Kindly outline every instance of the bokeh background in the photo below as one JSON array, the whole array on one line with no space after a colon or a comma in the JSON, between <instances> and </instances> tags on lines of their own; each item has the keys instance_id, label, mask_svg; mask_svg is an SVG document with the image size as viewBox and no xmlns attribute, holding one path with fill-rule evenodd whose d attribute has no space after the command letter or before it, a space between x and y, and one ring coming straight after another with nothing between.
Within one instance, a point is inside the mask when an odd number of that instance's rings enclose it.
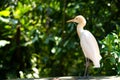
<instances>
[{"instance_id":1,"label":"bokeh background","mask_svg":"<svg viewBox=\"0 0 120 80\"><path fill-rule=\"evenodd\" d=\"M24 78L38 78L45 77L68 76L83 76L85 67L85 59L81 48L79 43L79 39L76 30L76 24L70 23L66 23L66 21L78 15L82 15L86 18L87 22L85 29L89 30L96 38L99 45L101 54L103 58L102 57L101 64L101 68L95 70L92 66L92 62L89 71L89 75L94 76L111 76L120 75L120 0L0 0L0 79Z\"/></svg>"}]
</instances>

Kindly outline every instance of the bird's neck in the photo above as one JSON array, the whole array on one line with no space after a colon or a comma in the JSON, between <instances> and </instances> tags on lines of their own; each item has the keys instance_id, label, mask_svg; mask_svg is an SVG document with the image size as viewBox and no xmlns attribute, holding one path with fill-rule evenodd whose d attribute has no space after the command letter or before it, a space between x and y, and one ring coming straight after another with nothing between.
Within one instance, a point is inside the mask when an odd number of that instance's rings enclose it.
<instances>
[{"instance_id":1,"label":"bird's neck","mask_svg":"<svg viewBox=\"0 0 120 80\"><path fill-rule=\"evenodd\" d=\"M80 24L78 24L77 27L77 33L80 38L80 33L84 30L83 27L85 27Z\"/></svg>"},{"instance_id":2,"label":"bird's neck","mask_svg":"<svg viewBox=\"0 0 120 80\"><path fill-rule=\"evenodd\" d=\"M80 32L84 30L84 26L80 24L78 24L77 27L77 32Z\"/></svg>"}]
</instances>

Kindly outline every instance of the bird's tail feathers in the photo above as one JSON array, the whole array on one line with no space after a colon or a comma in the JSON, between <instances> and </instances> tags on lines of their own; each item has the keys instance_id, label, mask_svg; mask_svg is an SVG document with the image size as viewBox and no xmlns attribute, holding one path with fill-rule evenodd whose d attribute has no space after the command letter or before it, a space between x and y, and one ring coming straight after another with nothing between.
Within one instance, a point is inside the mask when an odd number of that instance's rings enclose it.
<instances>
[{"instance_id":1,"label":"bird's tail feathers","mask_svg":"<svg viewBox=\"0 0 120 80\"><path fill-rule=\"evenodd\" d=\"M100 68L100 65L96 65L92 68Z\"/></svg>"},{"instance_id":2,"label":"bird's tail feathers","mask_svg":"<svg viewBox=\"0 0 120 80\"><path fill-rule=\"evenodd\" d=\"M97 61L93 61L94 67L95 68L100 68L100 60L95 60Z\"/></svg>"}]
</instances>

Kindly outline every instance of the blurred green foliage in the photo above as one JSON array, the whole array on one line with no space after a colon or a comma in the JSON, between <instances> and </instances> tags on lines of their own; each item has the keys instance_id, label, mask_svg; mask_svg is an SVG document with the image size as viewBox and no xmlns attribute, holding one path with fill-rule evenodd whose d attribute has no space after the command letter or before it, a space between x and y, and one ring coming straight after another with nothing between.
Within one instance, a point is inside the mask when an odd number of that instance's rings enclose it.
<instances>
[{"instance_id":1,"label":"blurred green foliage","mask_svg":"<svg viewBox=\"0 0 120 80\"><path fill-rule=\"evenodd\" d=\"M79 44L79 39L76 30L75 24L67 24L66 21L78 15L82 15L86 17L87 23L85 29L87 29L93 33L99 43L101 54L103 58L101 61L101 68L96 70L91 66L89 71L91 76L106 75L120 75L120 14L119 16L120 10L120 4L119 0L45 0L1 0L0 7L0 79L21 78L38 78L42 77L63 76L70 76L68 75L77 76L83 76L84 70L85 59L83 53Z\"/></svg>"}]
</instances>

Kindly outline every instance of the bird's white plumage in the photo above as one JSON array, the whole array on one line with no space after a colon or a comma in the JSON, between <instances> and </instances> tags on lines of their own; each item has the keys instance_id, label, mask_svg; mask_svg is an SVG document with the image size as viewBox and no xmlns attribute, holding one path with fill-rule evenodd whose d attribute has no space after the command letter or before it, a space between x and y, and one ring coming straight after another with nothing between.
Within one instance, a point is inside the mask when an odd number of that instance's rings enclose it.
<instances>
[{"instance_id":1,"label":"bird's white plumage","mask_svg":"<svg viewBox=\"0 0 120 80\"><path fill-rule=\"evenodd\" d=\"M78 23L77 28L77 33L80 39L80 43L85 56L85 57L90 59L93 63L95 68L99 68L100 66L100 61L102 57L101 57L99 49L97 42L95 38L92 34L93 33L91 33L88 31L83 29L86 24L86 20L85 19L82 15L79 15L77 16L73 19L66 21L69 22L74 22Z\"/></svg>"},{"instance_id":2,"label":"bird's white plumage","mask_svg":"<svg viewBox=\"0 0 120 80\"><path fill-rule=\"evenodd\" d=\"M86 58L88 58L93 61L94 67L100 67L100 62L101 58L99 48L96 40L92 34L88 31L87 30L83 30L80 32L79 30L80 34L80 43L83 51Z\"/></svg>"}]
</instances>

